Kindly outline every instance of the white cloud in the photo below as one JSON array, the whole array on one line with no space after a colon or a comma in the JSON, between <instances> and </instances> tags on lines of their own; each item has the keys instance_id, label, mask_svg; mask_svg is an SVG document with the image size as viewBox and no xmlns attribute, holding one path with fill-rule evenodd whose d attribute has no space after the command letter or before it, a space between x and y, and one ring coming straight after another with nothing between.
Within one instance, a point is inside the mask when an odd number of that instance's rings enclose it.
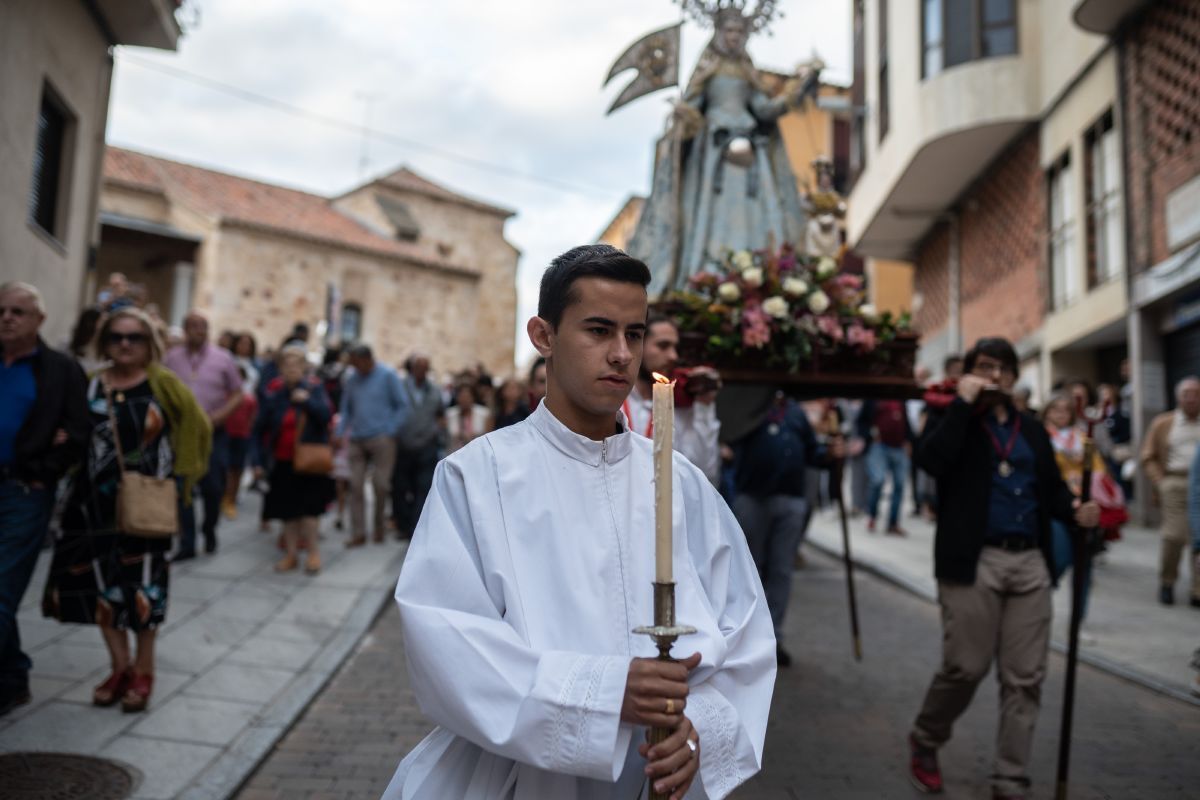
<instances>
[{"instance_id":1,"label":"white cloud","mask_svg":"<svg viewBox=\"0 0 1200 800\"><path fill-rule=\"evenodd\" d=\"M437 2L358 0L256 0L191 0L201 9L201 23L182 40L178 54L133 49L134 58L176 67L354 124L364 122L364 104L355 94L375 94L371 128L582 188L575 193L496 173L418 149L376 139L369 143L371 175L405 164L452 188L520 211L507 228L508 238L523 251L519 279L518 360L533 354L523 336L524 320L534 312L540 272L553 256L577 244L593 240L629 194L647 191L652 143L661 129L671 89L642 99L607 117L603 113L627 77L600 88L609 66L628 44L651 30L679 20L679 7L665 0L444 0ZM155 72L118 57L107 137L112 143L325 194L340 192L358 181L362 137ZM749 47L759 66L786 70L818 51L827 64L827 77L845 82L850 78L850 0L783 0L785 18L774 23L772 36L755 36ZM690 22L684 29L684 79L710 34Z\"/></svg>"}]
</instances>

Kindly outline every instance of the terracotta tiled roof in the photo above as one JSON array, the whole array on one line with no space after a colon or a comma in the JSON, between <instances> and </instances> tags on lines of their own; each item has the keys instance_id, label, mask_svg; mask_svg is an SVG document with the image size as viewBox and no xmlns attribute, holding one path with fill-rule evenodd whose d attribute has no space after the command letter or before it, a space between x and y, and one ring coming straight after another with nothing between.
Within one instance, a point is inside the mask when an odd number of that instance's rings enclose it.
<instances>
[{"instance_id":1,"label":"terracotta tiled roof","mask_svg":"<svg viewBox=\"0 0 1200 800\"><path fill-rule=\"evenodd\" d=\"M477 274L477 270L454 263L437 254L435 249L381 235L333 207L329 198L115 147L107 147L104 169L104 180L165 194L170 201L229 225L248 227L398 258L425 266L448 271Z\"/></svg>"},{"instance_id":2,"label":"terracotta tiled roof","mask_svg":"<svg viewBox=\"0 0 1200 800\"><path fill-rule=\"evenodd\" d=\"M515 211L494 205L456 193L416 173L406 166L380 178L375 182L401 190L416 193L483 211L509 217L515 215Z\"/></svg>"}]
</instances>

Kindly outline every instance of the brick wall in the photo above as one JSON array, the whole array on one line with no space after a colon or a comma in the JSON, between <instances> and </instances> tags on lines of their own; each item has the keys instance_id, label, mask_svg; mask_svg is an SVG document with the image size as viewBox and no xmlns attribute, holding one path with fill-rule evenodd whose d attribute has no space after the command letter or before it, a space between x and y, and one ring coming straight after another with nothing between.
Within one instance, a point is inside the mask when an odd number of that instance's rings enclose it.
<instances>
[{"instance_id":1,"label":"brick wall","mask_svg":"<svg viewBox=\"0 0 1200 800\"><path fill-rule=\"evenodd\" d=\"M1126 98L1127 155L1131 222L1132 271L1141 272L1169 256L1165 220L1165 201L1170 192L1200 173L1200 0L1160 0L1139 17L1126 34L1121 78Z\"/></svg>"},{"instance_id":2,"label":"brick wall","mask_svg":"<svg viewBox=\"0 0 1200 800\"><path fill-rule=\"evenodd\" d=\"M1045 179L1039 164L1037 128L1031 128L999 156L956 203L959 220L963 343L968 346L982 335L1000 335L1016 342L1039 329L1045 313ZM918 246L915 286L924 299L914 318L917 329L928 337L941 331L949 323L949 284L950 224L939 222Z\"/></svg>"},{"instance_id":3,"label":"brick wall","mask_svg":"<svg viewBox=\"0 0 1200 800\"><path fill-rule=\"evenodd\" d=\"M942 223L936 225L919 245L915 262L914 288L921 298L921 302L914 314L914 327L924 336L932 336L944 328L949 322L949 225Z\"/></svg>"}]
</instances>

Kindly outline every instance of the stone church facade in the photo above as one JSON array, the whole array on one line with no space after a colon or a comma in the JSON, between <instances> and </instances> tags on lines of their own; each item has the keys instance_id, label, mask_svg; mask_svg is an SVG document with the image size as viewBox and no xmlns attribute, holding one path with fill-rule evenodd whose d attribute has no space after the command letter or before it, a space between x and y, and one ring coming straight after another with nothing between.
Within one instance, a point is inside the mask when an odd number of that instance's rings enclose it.
<instances>
[{"instance_id":1,"label":"stone church facade","mask_svg":"<svg viewBox=\"0 0 1200 800\"><path fill-rule=\"evenodd\" d=\"M494 375L513 372L518 250L504 238L504 225L515 212L453 192L407 169L400 169L332 199L118 148L107 149L100 203L101 244L96 259L96 282L102 285L113 271L123 272L131 282L144 284L165 319L176 324L190 307L205 312L215 333L226 329L252 332L262 347L276 346L297 322L305 322L327 342L362 341L371 345L379 359L395 365L414 352L429 354L439 374L482 364Z\"/></svg>"}]
</instances>

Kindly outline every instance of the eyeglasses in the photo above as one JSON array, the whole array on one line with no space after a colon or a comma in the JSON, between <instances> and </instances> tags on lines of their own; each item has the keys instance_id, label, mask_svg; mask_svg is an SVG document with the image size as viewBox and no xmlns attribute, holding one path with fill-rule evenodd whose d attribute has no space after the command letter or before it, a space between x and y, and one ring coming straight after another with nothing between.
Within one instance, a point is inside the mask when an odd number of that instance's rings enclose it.
<instances>
[{"instance_id":1,"label":"eyeglasses","mask_svg":"<svg viewBox=\"0 0 1200 800\"><path fill-rule=\"evenodd\" d=\"M972 373L981 377L986 376L992 376L1006 374L1009 370L1007 366L999 362L976 362L971 371Z\"/></svg>"},{"instance_id":2,"label":"eyeglasses","mask_svg":"<svg viewBox=\"0 0 1200 800\"><path fill-rule=\"evenodd\" d=\"M112 345L126 342L132 345L145 344L148 340L146 334L138 332L130 333L108 332L105 337L106 344Z\"/></svg>"}]
</instances>

